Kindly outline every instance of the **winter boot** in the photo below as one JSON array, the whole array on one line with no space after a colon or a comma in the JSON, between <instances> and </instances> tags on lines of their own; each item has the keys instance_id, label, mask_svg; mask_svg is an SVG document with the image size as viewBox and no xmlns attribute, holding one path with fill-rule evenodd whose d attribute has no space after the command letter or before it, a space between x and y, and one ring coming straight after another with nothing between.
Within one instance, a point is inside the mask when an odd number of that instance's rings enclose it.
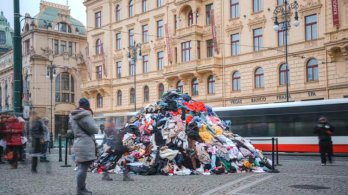
<instances>
[{"instance_id":1,"label":"winter boot","mask_svg":"<svg viewBox=\"0 0 348 195\"><path fill-rule=\"evenodd\" d=\"M103 172L103 175L102 180L105 181L111 181L114 179L110 178L110 177L108 173L107 172Z\"/></svg>"},{"instance_id":2,"label":"winter boot","mask_svg":"<svg viewBox=\"0 0 348 195\"><path fill-rule=\"evenodd\" d=\"M87 190L85 187L82 189L77 189L77 191L76 195L92 195L92 192Z\"/></svg>"},{"instance_id":3,"label":"winter boot","mask_svg":"<svg viewBox=\"0 0 348 195\"><path fill-rule=\"evenodd\" d=\"M130 178L128 174L128 169L125 169L123 172L123 181L134 181L134 179Z\"/></svg>"}]
</instances>

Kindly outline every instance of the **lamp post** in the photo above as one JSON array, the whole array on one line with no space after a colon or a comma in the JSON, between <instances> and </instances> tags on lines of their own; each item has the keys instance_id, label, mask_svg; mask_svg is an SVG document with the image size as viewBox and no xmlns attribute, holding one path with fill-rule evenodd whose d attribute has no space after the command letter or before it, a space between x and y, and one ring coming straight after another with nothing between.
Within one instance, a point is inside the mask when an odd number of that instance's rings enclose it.
<instances>
[{"instance_id":1,"label":"lamp post","mask_svg":"<svg viewBox=\"0 0 348 195\"><path fill-rule=\"evenodd\" d=\"M289 84L288 80L289 76L288 55L288 33L290 26L291 28L290 21L290 15L292 10L295 10L294 20L293 24L296 28L300 24L298 14L298 8L299 6L296 0L292 3L288 3L288 0L284 0L283 4L276 7L273 13L275 18L273 27L275 31L283 30L285 33L285 48L286 78L285 77L286 85L286 101L289 102ZM278 15L281 14L281 18L283 19L282 25L278 25L280 24L278 21Z\"/></svg>"},{"instance_id":2,"label":"lamp post","mask_svg":"<svg viewBox=\"0 0 348 195\"><path fill-rule=\"evenodd\" d=\"M133 74L134 78L134 111L135 113L137 109L136 104L137 103L136 100L136 63L138 59L140 60L142 59L141 48L141 44L137 43L134 40L134 44L129 47L128 58L129 63L131 63L131 69L134 68ZM130 73L132 73L132 70L130 70ZM132 64L133 62L133 66L132 68Z\"/></svg>"},{"instance_id":3,"label":"lamp post","mask_svg":"<svg viewBox=\"0 0 348 195\"><path fill-rule=\"evenodd\" d=\"M50 63L47 67L47 73L46 77L50 80L50 85L51 101L50 105L51 109L51 120L50 139L50 144L49 151L50 153L50 148L53 148L53 80L56 76L56 67L53 63L53 59L50 55L50 60L49 58Z\"/></svg>"}]
</instances>

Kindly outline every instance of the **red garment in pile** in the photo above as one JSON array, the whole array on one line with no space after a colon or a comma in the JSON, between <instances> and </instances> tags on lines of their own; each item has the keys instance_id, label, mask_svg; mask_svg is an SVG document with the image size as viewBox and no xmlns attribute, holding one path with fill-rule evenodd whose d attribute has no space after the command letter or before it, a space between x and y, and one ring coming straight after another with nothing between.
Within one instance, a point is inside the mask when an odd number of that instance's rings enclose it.
<instances>
[{"instance_id":1,"label":"red garment in pile","mask_svg":"<svg viewBox=\"0 0 348 195\"><path fill-rule=\"evenodd\" d=\"M194 102L188 103L190 102L184 102L184 104L189 110L199 112L205 112L207 111L205 107L205 104L202 102Z\"/></svg>"}]
</instances>

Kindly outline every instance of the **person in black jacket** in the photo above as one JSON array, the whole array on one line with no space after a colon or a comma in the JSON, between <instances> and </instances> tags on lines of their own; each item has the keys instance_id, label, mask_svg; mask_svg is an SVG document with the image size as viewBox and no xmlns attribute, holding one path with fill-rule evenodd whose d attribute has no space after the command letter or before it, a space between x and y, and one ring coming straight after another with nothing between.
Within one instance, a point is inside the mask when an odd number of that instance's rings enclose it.
<instances>
[{"instance_id":1,"label":"person in black jacket","mask_svg":"<svg viewBox=\"0 0 348 195\"><path fill-rule=\"evenodd\" d=\"M31 127L32 147L32 168L31 170L33 174L37 173L37 171L38 157L42 155L42 145L44 142L44 128L42 122L40 118L36 112L32 112L31 117Z\"/></svg>"},{"instance_id":2,"label":"person in black jacket","mask_svg":"<svg viewBox=\"0 0 348 195\"><path fill-rule=\"evenodd\" d=\"M320 116L318 122L318 123L314 129L314 134L318 135L321 160L322 166L325 166L327 162L326 155L327 155L329 163L331 164L332 162L333 151L332 146L332 141L331 137L334 131L334 127L330 124L329 125L328 119L324 116Z\"/></svg>"}]
</instances>

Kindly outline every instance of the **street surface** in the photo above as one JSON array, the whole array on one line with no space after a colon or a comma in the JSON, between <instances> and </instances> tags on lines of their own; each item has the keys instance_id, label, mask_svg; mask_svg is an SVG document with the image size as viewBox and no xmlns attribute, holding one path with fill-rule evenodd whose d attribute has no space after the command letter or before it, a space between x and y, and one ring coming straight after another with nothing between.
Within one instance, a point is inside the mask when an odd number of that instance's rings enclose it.
<instances>
[{"instance_id":1,"label":"street surface","mask_svg":"<svg viewBox=\"0 0 348 195\"><path fill-rule=\"evenodd\" d=\"M339 195L348 194L348 157L336 157L333 166L320 166L319 157L315 156L308 157L304 156L281 156L279 163L283 166L276 166L280 173L274 173L258 174L252 173L203 176L131 176L136 180L133 182L122 182L122 175L112 175L114 181L110 182L101 181L101 175L89 173L87 180L87 187L96 195L120 194L135 195L141 194L148 195L160 195L209 194L239 194L243 195L252 194L270 194L274 195L287 194L312 194ZM11 170L8 164L0 164L0 195L42 195L46 194L59 195L66 195L75 194L75 174L74 167L64 168L59 166L65 163L59 161L56 148L50 156L51 163L39 163L38 174L34 175L30 173L30 160L23 164L21 163L17 170ZM69 159L69 164L74 165Z\"/></svg>"}]
</instances>

